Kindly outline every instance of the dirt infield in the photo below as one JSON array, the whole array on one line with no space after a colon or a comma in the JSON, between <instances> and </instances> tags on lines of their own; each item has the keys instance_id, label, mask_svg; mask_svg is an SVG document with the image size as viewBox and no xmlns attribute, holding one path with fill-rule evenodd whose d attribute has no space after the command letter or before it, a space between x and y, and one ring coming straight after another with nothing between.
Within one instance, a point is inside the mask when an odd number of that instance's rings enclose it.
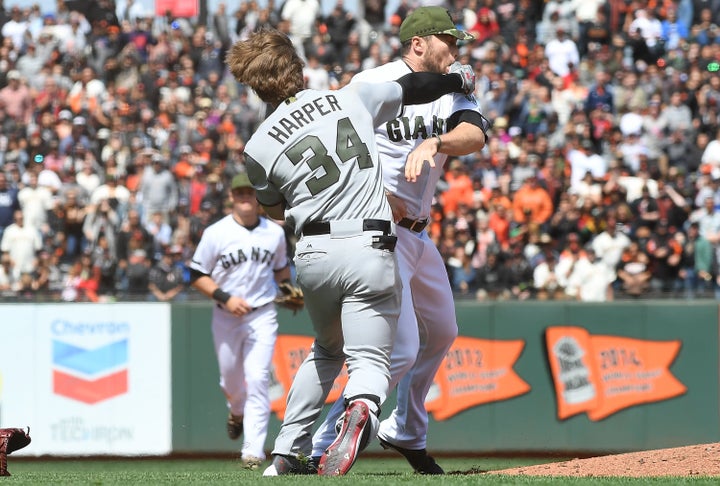
<instances>
[{"instance_id":1,"label":"dirt infield","mask_svg":"<svg viewBox=\"0 0 720 486\"><path fill-rule=\"evenodd\" d=\"M558 476L591 477L610 476L643 477L678 476L682 477L697 476L720 476L720 443L711 443L684 447L654 450L580 459L574 459L569 461L492 471L487 474L504 474L538 476Z\"/></svg>"}]
</instances>

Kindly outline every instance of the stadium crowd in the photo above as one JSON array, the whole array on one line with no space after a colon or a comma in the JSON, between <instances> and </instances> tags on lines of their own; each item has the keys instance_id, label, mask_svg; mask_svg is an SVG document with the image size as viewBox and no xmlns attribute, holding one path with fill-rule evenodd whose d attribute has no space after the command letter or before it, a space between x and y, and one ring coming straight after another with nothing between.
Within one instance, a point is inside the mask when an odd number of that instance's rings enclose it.
<instances>
[{"instance_id":1,"label":"stadium crowd","mask_svg":"<svg viewBox=\"0 0 720 486\"><path fill-rule=\"evenodd\" d=\"M98 0L93 16L58 1L53 14L0 2L0 292L4 299L83 301L124 300L175 300L189 298L187 263L205 227L228 212L228 181L243 169L243 145L267 111L264 105L226 72L224 54L234 41L267 24L286 32L306 58L307 87L332 89L345 85L355 72L395 59L401 50L397 34L402 18L416 5L445 5L461 28L472 32L477 39L460 46L460 61L477 69L476 99L494 124L491 140L481 153L449 159L445 178L439 186L429 231L443 254L456 297L475 299L568 299L597 301L651 297L720 298L718 263L720 235L720 0L507 0L401 1L389 16L382 0L359 2L360 13L346 11L341 0L327 16L316 0L268 1L265 8L250 0L231 13L223 3L203 21L146 12L132 1ZM402 136L422 136L408 126Z\"/></svg>"}]
</instances>

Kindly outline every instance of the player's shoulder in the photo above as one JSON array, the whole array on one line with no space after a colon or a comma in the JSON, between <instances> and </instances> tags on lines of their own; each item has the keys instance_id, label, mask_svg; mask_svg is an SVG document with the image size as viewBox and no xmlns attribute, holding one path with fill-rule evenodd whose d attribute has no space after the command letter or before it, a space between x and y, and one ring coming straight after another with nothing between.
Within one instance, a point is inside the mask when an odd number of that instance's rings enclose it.
<instances>
[{"instance_id":1,"label":"player's shoulder","mask_svg":"<svg viewBox=\"0 0 720 486\"><path fill-rule=\"evenodd\" d=\"M282 225L274 220L266 216L260 216L260 224L272 230L278 229L282 230Z\"/></svg>"},{"instance_id":2,"label":"player's shoulder","mask_svg":"<svg viewBox=\"0 0 720 486\"><path fill-rule=\"evenodd\" d=\"M236 224L233 219L231 214L228 214L215 222L211 224L204 230L203 235L207 234L212 235L225 231L230 224Z\"/></svg>"},{"instance_id":3,"label":"player's shoulder","mask_svg":"<svg viewBox=\"0 0 720 486\"><path fill-rule=\"evenodd\" d=\"M275 221L270 218L264 216L260 216L260 222L261 226L270 232L275 233L282 234L284 237L284 229L282 225Z\"/></svg>"},{"instance_id":4,"label":"player's shoulder","mask_svg":"<svg viewBox=\"0 0 720 486\"><path fill-rule=\"evenodd\" d=\"M369 69L359 72L353 76L351 82L368 82L375 83L395 80L400 77L411 72L405 63L400 60L397 60Z\"/></svg>"}]
</instances>

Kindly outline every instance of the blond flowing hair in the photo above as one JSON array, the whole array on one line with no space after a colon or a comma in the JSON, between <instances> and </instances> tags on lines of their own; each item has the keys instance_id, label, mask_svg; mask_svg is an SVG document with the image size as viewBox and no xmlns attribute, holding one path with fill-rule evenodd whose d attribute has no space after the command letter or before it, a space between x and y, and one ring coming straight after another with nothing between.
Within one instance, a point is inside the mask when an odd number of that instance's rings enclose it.
<instances>
[{"instance_id":1,"label":"blond flowing hair","mask_svg":"<svg viewBox=\"0 0 720 486\"><path fill-rule=\"evenodd\" d=\"M305 63L298 55L289 38L284 34L277 30L269 28L263 28L250 36L247 40L236 42L230 49L226 57L226 63L237 81L253 89L262 100L275 105L293 96L304 88L303 68Z\"/></svg>"}]
</instances>

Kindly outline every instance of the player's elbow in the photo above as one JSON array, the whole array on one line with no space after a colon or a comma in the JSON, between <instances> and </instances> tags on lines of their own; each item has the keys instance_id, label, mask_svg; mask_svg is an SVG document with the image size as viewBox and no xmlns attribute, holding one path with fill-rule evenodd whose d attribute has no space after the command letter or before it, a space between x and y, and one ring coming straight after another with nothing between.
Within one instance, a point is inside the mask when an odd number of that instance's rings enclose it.
<instances>
[{"instance_id":1,"label":"player's elbow","mask_svg":"<svg viewBox=\"0 0 720 486\"><path fill-rule=\"evenodd\" d=\"M270 218L277 220L284 220L284 204L278 204L271 206L263 206L266 213Z\"/></svg>"}]
</instances>

